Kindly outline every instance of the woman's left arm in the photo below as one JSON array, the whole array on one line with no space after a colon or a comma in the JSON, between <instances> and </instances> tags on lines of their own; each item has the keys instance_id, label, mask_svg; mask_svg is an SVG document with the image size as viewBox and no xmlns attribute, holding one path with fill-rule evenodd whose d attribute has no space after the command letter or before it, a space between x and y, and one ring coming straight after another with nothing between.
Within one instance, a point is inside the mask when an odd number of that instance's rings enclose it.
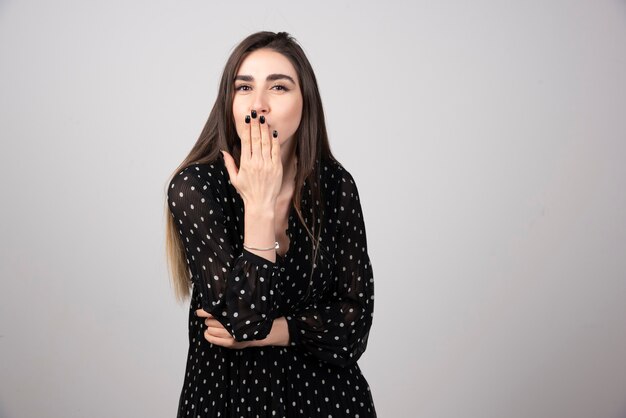
<instances>
[{"instance_id":1,"label":"woman's left arm","mask_svg":"<svg viewBox=\"0 0 626 418\"><path fill-rule=\"evenodd\" d=\"M366 349L370 329L372 324L374 304L374 284L372 267L368 254L364 219L356 185L351 175L343 168L343 175L337 191L338 199L336 217L338 232L336 237L337 247L333 271L334 281L333 291L329 298L318 301L305 309L286 317L289 330L290 341L289 345L299 347L319 359L338 366L346 367L356 362Z\"/></svg>"}]
</instances>

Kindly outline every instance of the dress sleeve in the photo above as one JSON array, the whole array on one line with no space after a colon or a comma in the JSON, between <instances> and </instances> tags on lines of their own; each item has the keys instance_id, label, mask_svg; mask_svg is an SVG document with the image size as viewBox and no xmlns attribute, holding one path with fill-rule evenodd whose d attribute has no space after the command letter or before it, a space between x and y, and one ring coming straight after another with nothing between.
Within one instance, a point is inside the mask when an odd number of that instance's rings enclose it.
<instances>
[{"instance_id":1,"label":"dress sleeve","mask_svg":"<svg viewBox=\"0 0 626 418\"><path fill-rule=\"evenodd\" d=\"M290 339L290 345L299 347L318 358L332 364L345 367L355 363L365 350L373 318L374 294L373 272L367 250L365 227L357 188L350 174L344 170L336 209L337 235L337 246L333 271L334 283L329 298L311 304L305 309L287 316Z\"/></svg>"},{"instance_id":2,"label":"dress sleeve","mask_svg":"<svg viewBox=\"0 0 626 418\"><path fill-rule=\"evenodd\" d=\"M233 244L226 222L227 218L222 205L212 194L209 185L195 173L192 165L189 170L184 170L174 176L169 185L167 194L168 206L183 243L185 255L192 282L199 292L202 308L214 316L237 341L262 340L269 334L280 303L280 281L278 265L245 249L238 253Z\"/></svg>"}]
</instances>

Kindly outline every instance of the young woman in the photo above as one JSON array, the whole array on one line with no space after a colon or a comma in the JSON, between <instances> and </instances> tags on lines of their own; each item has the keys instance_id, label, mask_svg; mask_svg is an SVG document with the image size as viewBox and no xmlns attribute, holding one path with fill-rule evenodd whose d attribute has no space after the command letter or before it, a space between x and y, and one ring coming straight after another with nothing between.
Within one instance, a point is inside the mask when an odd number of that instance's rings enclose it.
<instances>
[{"instance_id":1,"label":"young woman","mask_svg":"<svg viewBox=\"0 0 626 418\"><path fill-rule=\"evenodd\" d=\"M365 350L372 321L374 298L373 273L367 250L365 227L357 188L351 174L331 155L321 101L313 69L301 48L288 33L258 32L247 37L236 47L226 63L216 101L198 141L168 182L167 256L177 297L183 301L192 290L189 321L189 347L186 370L177 416L182 417L376 417L369 385L356 362Z\"/></svg>"}]
</instances>

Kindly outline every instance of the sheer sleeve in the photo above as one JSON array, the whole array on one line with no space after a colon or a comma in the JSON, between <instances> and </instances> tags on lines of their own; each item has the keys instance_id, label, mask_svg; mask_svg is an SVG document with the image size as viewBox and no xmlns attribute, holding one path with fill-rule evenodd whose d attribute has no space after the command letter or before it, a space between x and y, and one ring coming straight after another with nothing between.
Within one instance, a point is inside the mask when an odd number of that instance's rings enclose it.
<instances>
[{"instance_id":1,"label":"sheer sleeve","mask_svg":"<svg viewBox=\"0 0 626 418\"><path fill-rule=\"evenodd\" d=\"M268 335L279 306L280 285L279 270L277 264L244 249L238 253L232 241L226 222L227 216L221 203L212 193L208 183L197 174L197 167L191 166L174 176L170 183L167 194L168 206L183 243L186 258L193 285L199 292L202 308L213 315L229 331L236 341L243 341L263 339Z\"/></svg>"},{"instance_id":2,"label":"sheer sleeve","mask_svg":"<svg viewBox=\"0 0 626 418\"><path fill-rule=\"evenodd\" d=\"M329 298L310 305L309 307L286 317L289 329L290 345L299 347L318 358L338 366L345 367L355 363L365 350L373 318L374 294L373 272L367 250L365 227L357 188L351 175L345 170L340 185L336 210L337 228L337 246L333 270L334 286Z\"/></svg>"}]
</instances>

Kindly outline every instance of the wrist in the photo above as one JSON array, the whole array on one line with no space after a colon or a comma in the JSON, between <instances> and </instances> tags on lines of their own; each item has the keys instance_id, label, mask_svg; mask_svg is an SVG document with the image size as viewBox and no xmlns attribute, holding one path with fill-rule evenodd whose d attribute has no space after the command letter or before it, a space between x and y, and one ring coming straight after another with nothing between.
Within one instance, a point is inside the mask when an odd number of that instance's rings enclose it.
<instances>
[{"instance_id":1,"label":"wrist","mask_svg":"<svg viewBox=\"0 0 626 418\"><path fill-rule=\"evenodd\" d=\"M273 263L275 262L276 252L275 246L276 242L274 209L270 209L266 207L257 205L245 207L244 220L244 244L248 247L247 250Z\"/></svg>"},{"instance_id":2,"label":"wrist","mask_svg":"<svg viewBox=\"0 0 626 418\"><path fill-rule=\"evenodd\" d=\"M266 338L261 340L254 340L254 346L260 347L261 346L289 346L289 334L288 325L285 317L281 317L274 319L270 332Z\"/></svg>"},{"instance_id":3,"label":"wrist","mask_svg":"<svg viewBox=\"0 0 626 418\"><path fill-rule=\"evenodd\" d=\"M269 219L273 220L275 216L275 205L271 204L244 204L244 215L247 217L262 220Z\"/></svg>"}]
</instances>

